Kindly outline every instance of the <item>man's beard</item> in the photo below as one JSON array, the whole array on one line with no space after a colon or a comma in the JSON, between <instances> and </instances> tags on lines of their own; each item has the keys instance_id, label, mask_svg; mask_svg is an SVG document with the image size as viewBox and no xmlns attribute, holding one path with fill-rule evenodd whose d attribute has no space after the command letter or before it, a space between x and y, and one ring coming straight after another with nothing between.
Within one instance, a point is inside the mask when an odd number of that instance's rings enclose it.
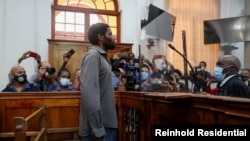
<instances>
[{"instance_id":1,"label":"man's beard","mask_svg":"<svg viewBox=\"0 0 250 141\"><path fill-rule=\"evenodd\" d=\"M103 45L106 50L113 50L115 47L115 42L114 42L110 39L109 38L105 38L105 43L104 41Z\"/></svg>"}]
</instances>

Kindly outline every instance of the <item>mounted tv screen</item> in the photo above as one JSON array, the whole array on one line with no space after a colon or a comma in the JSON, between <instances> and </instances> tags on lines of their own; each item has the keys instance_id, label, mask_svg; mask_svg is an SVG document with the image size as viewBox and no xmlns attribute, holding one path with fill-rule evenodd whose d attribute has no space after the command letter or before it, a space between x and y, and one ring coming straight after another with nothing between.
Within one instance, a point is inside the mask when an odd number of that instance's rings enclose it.
<instances>
[{"instance_id":1,"label":"mounted tv screen","mask_svg":"<svg viewBox=\"0 0 250 141\"><path fill-rule=\"evenodd\" d=\"M204 44L224 43L242 42L246 41L250 41L250 23L249 25L250 20L250 16L243 16L239 17L229 18L222 19L208 20L204 21Z\"/></svg>"},{"instance_id":2,"label":"mounted tv screen","mask_svg":"<svg viewBox=\"0 0 250 141\"><path fill-rule=\"evenodd\" d=\"M149 10L148 19L147 24L145 28L146 32L146 34L153 36L157 38L166 39L164 40L172 41L173 39L174 28L176 17L165 11L151 4L150 3Z\"/></svg>"}]
</instances>

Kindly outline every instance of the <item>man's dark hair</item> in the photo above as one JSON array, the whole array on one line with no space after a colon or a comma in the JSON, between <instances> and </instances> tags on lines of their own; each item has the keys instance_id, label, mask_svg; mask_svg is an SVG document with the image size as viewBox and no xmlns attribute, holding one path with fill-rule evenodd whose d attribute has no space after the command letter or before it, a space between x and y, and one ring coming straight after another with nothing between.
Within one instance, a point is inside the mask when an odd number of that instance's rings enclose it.
<instances>
[{"instance_id":1,"label":"man's dark hair","mask_svg":"<svg viewBox=\"0 0 250 141\"><path fill-rule=\"evenodd\" d=\"M206 68L206 62L205 61L201 61L200 64L203 63Z\"/></svg>"},{"instance_id":2,"label":"man's dark hair","mask_svg":"<svg viewBox=\"0 0 250 141\"><path fill-rule=\"evenodd\" d=\"M140 68L144 68L144 67L148 69L150 72L150 67L148 65L144 64L142 64Z\"/></svg>"},{"instance_id":3,"label":"man's dark hair","mask_svg":"<svg viewBox=\"0 0 250 141\"><path fill-rule=\"evenodd\" d=\"M182 76L182 72L178 69L174 69L173 72L176 72L181 78Z\"/></svg>"},{"instance_id":4,"label":"man's dark hair","mask_svg":"<svg viewBox=\"0 0 250 141\"><path fill-rule=\"evenodd\" d=\"M105 32L106 34L108 27L109 29L109 25L104 23L98 23L91 25L88 31L88 38L91 44L96 45L98 45L98 35L101 34L99 35L104 35L105 37Z\"/></svg>"}]
</instances>

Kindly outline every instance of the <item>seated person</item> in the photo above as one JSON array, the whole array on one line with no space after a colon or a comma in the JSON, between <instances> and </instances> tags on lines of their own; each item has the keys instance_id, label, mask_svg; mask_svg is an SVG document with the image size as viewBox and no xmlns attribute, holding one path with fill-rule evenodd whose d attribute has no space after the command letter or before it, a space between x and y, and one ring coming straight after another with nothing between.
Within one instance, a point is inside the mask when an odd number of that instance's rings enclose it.
<instances>
[{"instance_id":1,"label":"seated person","mask_svg":"<svg viewBox=\"0 0 250 141\"><path fill-rule=\"evenodd\" d=\"M207 83L208 83L211 76L211 73L205 70L206 68L206 63L205 61L201 61L199 64L198 68L197 66L197 71L195 72L197 72L195 76L196 81L195 85L197 90L201 92L205 92L206 90Z\"/></svg>"},{"instance_id":2,"label":"seated person","mask_svg":"<svg viewBox=\"0 0 250 141\"><path fill-rule=\"evenodd\" d=\"M72 84L70 80L71 77L70 72L68 69L63 69L59 71L59 74L58 81L60 84L60 91L77 91L77 89L72 87Z\"/></svg>"},{"instance_id":3,"label":"seated person","mask_svg":"<svg viewBox=\"0 0 250 141\"><path fill-rule=\"evenodd\" d=\"M149 78L150 72L150 67L149 69L148 65L145 65L145 64L141 66L140 69L140 78L137 83L134 87L135 90L137 91L141 91L145 92L148 91L152 91L152 87L150 77Z\"/></svg>"},{"instance_id":4,"label":"seated person","mask_svg":"<svg viewBox=\"0 0 250 141\"><path fill-rule=\"evenodd\" d=\"M12 68L10 72L9 77L11 81L6 87L6 88L3 89L2 92L39 92L39 89L32 84L31 84L27 81L27 77L25 69L21 66L16 66Z\"/></svg>"},{"instance_id":5,"label":"seated person","mask_svg":"<svg viewBox=\"0 0 250 141\"><path fill-rule=\"evenodd\" d=\"M247 85L245 86L250 86L250 70L248 69L243 69L240 74L240 77L242 81Z\"/></svg>"},{"instance_id":6,"label":"seated person","mask_svg":"<svg viewBox=\"0 0 250 141\"><path fill-rule=\"evenodd\" d=\"M40 91L60 91L60 84L56 81L55 70L56 72L55 68L51 67L51 64L49 62L45 61L43 61L38 67L38 72L31 77L31 83L35 84L33 85L40 89Z\"/></svg>"}]
</instances>

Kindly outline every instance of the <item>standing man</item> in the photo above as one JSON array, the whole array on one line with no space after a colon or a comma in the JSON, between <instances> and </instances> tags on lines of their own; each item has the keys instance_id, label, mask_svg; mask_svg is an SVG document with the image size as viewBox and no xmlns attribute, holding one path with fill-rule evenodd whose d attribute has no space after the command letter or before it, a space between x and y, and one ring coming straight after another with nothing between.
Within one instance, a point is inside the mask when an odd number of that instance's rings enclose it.
<instances>
[{"instance_id":1,"label":"standing man","mask_svg":"<svg viewBox=\"0 0 250 141\"><path fill-rule=\"evenodd\" d=\"M235 56L231 55L225 55L218 60L214 69L214 76L215 78L218 82L217 89L218 87L217 95L230 96L235 97L239 97L250 98L250 93L247 87L241 79L239 78L238 73L239 70L241 66L240 60Z\"/></svg>"},{"instance_id":2,"label":"standing man","mask_svg":"<svg viewBox=\"0 0 250 141\"><path fill-rule=\"evenodd\" d=\"M89 28L88 35L89 42L93 45L91 49L87 52L82 61L81 68L81 72L80 79L81 83L80 87L81 93L80 116L80 134L82 137L83 141L117 141L117 133L118 123L115 104L114 97L114 89L112 85L112 73L111 64L107 56L107 51L115 49L115 40L112 36L112 33L109 25L102 23L96 23Z\"/></svg>"}]
</instances>

